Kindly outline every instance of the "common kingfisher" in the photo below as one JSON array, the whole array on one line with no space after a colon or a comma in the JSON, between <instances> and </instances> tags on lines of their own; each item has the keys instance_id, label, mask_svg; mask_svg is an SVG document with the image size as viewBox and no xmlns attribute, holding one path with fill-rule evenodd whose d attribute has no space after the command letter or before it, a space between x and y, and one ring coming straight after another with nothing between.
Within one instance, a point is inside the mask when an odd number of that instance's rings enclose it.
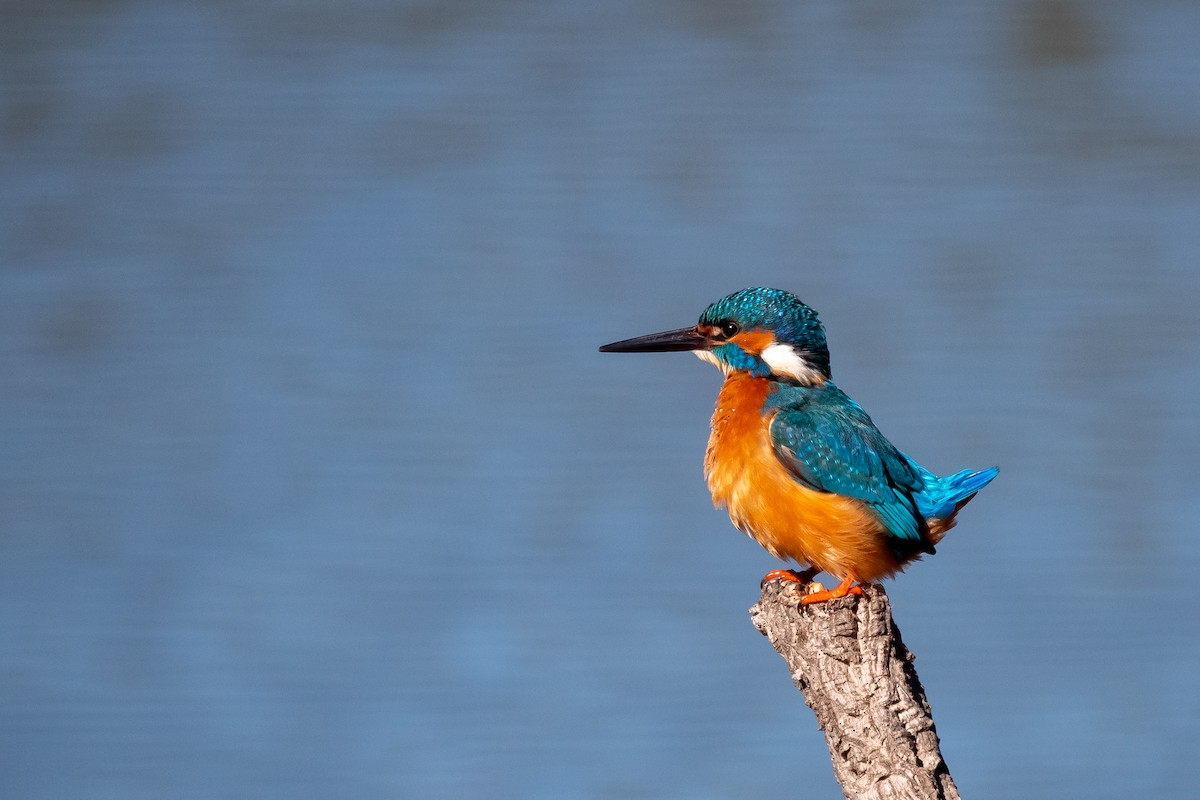
<instances>
[{"instance_id":1,"label":"common kingfisher","mask_svg":"<svg viewBox=\"0 0 1200 800\"><path fill-rule=\"evenodd\" d=\"M716 366L725 376L712 419L704 472L716 507L726 507L733 523L776 557L806 565L804 573L778 569L764 576L807 583L822 571L841 581L834 589L814 591L803 598L804 605L862 592L860 584L890 577L934 548L955 522L956 513L998 474L998 467L938 477L896 448L878 429L864 410L832 382L825 330L815 311L788 291L748 287L708 306L695 326L628 339L601 346L600 352L648 352L689 351Z\"/></svg>"}]
</instances>

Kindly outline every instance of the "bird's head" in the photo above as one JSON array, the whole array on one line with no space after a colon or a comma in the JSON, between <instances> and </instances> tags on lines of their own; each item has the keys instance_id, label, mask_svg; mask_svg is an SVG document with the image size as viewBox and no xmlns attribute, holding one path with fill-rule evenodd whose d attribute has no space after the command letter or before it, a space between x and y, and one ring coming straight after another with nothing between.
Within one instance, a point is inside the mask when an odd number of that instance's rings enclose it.
<instances>
[{"instance_id":1,"label":"bird's head","mask_svg":"<svg viewBox=\"0 0 1200 800\"><path fill-rule=\"evenodd\" d=\"M602 346L600 352L643 352L692 351L699 357L716 365L726 375L739 372L805 385L824 383L831 376L828 350L823 326L814 310L789 292L767 288L747 288L730 295L712 304L702 313L696 326L643 336Z\"/></svg>"}]
</instances>

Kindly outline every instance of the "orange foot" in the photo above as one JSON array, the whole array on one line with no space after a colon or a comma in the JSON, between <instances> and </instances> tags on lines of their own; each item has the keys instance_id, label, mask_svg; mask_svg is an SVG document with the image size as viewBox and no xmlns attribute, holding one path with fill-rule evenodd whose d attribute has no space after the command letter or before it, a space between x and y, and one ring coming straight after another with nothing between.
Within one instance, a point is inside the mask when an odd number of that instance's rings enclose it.
<instances>
[{"instance_id":1,"label":"orange foot","mask_svg":"<svg viewBox=\"0 0 1200 800\"><path fill-rule=\"evenodd\" d=\"M832 589L815 592L804 596L801 600L801 605L808 605L843 597L849 594L863 595L862 586L854 585L856 578L852 575L848 575L839 585Z\"/></svg>"},{"instance_id":2,"label":"orange foot","mask_svg":"<svg viewBox=\"0 0 1200 800\"><path fill-rule=\"evenodd\" d=\"M813 579L820 571L814 567L800 572L788 569L780 569L774 570L766 574L760 582L760 587L772 580L781 580L803 584L811 583Z\"/></svg>"}]
</instances>

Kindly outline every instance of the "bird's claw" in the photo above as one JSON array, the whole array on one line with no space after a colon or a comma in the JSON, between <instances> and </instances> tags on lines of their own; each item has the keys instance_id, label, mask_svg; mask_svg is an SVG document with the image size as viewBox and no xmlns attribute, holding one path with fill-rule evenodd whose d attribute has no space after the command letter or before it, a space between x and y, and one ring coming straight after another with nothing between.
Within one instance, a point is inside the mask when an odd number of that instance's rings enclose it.
<instances>
[{"instance_id":1,"label":"bird's claw","mask_svg":"<svg viewBox=\"0 0 1200 800\"><path fill-rule=\"evenodd\" d=\"M804 585L813 583L813 579L818 572L816 569L809 569L799 572L789 569L777 569L769 572L765 575L760 582L760 589L764 587L769 582L773 580L779 580L787 582L792 582Z\"/></svg>"},{"instance_id":2,"label":"bird's claw","mask_svg":"<svg viewBox=\"0 0 1200 800\"><path fill-rule=\"evenodd\" d=\"M808 594L801 599L801 605L809 605L843 597L850 594L863 595L863 588L859 585L855 585L854 577L848 577L837 586L829 590L820 590Z\"/></svg>"}]
</instances>

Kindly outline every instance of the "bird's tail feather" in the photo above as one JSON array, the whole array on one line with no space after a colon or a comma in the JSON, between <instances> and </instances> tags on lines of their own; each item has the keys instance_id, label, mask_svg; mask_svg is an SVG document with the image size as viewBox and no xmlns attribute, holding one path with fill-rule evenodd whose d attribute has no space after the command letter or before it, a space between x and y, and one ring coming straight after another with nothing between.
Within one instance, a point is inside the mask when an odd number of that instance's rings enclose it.
<instances>
[{"instance_id":1,"label":"bird's tail feather","mask_svg":"<svg viewBox=\"0 0 1200 800\"><path fill-rule=\"evenodd\" d=\"M927 520L943 521L942 529L946 530L952 525L954 514L977 493L995 478L999 471L998 466L976 471L965 470L943 477L938 477L911 460L925 482L925 488L914 496L918 509Z\"/></svg>"}]
</instances>

